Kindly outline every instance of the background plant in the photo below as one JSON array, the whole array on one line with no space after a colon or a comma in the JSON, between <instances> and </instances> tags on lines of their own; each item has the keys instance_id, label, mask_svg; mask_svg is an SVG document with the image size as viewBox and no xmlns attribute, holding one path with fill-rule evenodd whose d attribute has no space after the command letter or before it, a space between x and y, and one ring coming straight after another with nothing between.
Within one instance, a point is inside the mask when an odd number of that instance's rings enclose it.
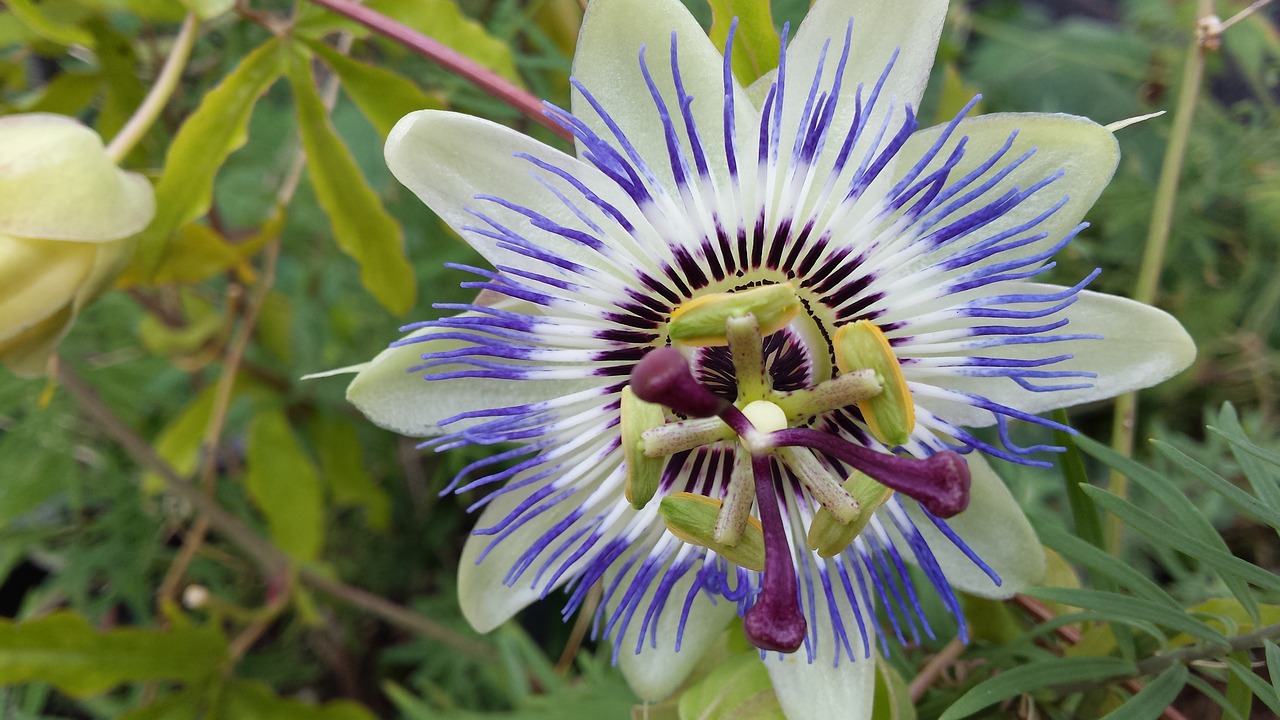
<instances>
[{"instance_id":1,"label":"background plant","mask_svg":"<svg viewBox=\"0 0 1280 720\"><path fill-rule=\"evenodd\" d=\"M366 423L344 403L341 381L299 381L301 375L364 361L396 336L397 322L433 317L432 303L467 300L444 261L472 261L466 247L390 177L381 162L381 141L400 115L428 106L480 114L567 147L537 121L537 98L567 103L569 60L582 10L575 0L332 0L234 3L218 0L8 0L0 13L0 113L49 112L79 117L97 131L123 166L154 179L158 211L115 288L82 312L47 380L0 379L0 614L0 715L16 718L226 718L627 717L636 701L580 621L562 624L553 603L532 608L491 636L474 636L457 611L452 584L468 520L465 499L436 494L470 456L426 454ZM975 643L962 648L941 611L932 637L891 652L879 678L877 712L886 718L1019 714L1054 717L1241 717L1280 708L1268 662L1280 668L1280 544L1280 440L1277 435L1280 185L1280 34L1274 5L1232 21L1245 2L1018 3L955 3L922 118L946 118L980 90L983 110L1065 111L1111 122L1164 109L1183 110L1121 130L1122 168L1090 216L1093 227L1058 260L1064 279L1105 268L1095 287L1115 294L1150 293L1196 336L1201 360L1181 377L1141 396L1134 458L1110 450L1112 407L1079 407L1070 419L1086 435L1053 473L1000 466L1056 555L1048 586L1007 604L967 602ZM653 718L776 717L766 675L750 649L728 640L675 699L634 713ZM731 14L764 19L765 2L687 0L706 25ZM772 21L797 23L808 3L777 0ZM1164 246L1164 261L1143 252L1149 235ZM1151 229L1162 202L1171 212L1166 230ZM1170 158L1182 158L1173 183L1160 172ZM1230 26L1197 23L1216 11Z\"/></svg>"}]
</instances>

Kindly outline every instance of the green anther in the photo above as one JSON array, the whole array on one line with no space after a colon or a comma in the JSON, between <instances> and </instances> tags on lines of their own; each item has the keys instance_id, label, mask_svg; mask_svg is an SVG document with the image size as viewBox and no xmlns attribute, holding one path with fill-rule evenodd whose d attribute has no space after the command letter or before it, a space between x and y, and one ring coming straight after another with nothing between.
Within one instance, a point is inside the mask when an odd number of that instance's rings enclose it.
<instances>
[{"instance_id":1,"label":"green anther","mask_svg":"<svg viewBox=\"0 0 1280 720\"><path fill-rule=\"evenodd\" d=\"M637 399L629 386L623 388L621 403L621 439L626 471L625 484L625 496L634 508L641 509L652 499L658 488L665 461L662 457L651 457L645 454L643 434L646 430L662 426L665 422L664 409L659 405Z\"/></svg>"},{"instance_id":2,"label":"green anther","mask_svg":"<svg viewBox=\"0 0 1280 720\"><path fill-rule=\"evenodd\" d=\"M893 491L863 473L856 471L842 486L858 504L858 512L848 523L840 523L827 508L820 508L810 525L807 537L807 545L824 558L834 557L848 547L867 526L875 511L892 496Z\"/></svg>"},{"instance_id":3,"label":"green anther","mask_svg":"<svg viewBox=\"0 0 1280 720\"><path fill-rule=\"evenodd\" d=\"M674 344L690 346L723 346L728 344L727 323L731 319L754 315L759 325L760 336L767 336L785 327L800 310L800 300L791 284L770 284L741 291L711 294L692 299L675 309L668 324L669 337Z\"/></svg>"},{"instance_id":4,"label":"green anther","mask_svg":"<svg viewBox=\"0 0 1280 720\"><path fill-rule=\"evenodd\" d=\"M714 537L714 527L721 508L721 502L704 496L682 492L665 496L661 502L659 511L671 533L683 541L713 550L727 560L749 570L761 571L765 570L765 547L762 527L757 519L750 518L736 545L728 545L716 541Z\"/></svg>"},{"instance_id":5,"label":"green anther","mask_svg":"<svg viewBox=\"0 0 1280 720\"><path fill-rule=\"evenodd\" d=\"M870 321L862 320L839 327L834 338L834 348L837 364L842 374L864 369L872 369L881 381L882 392L857 404L872 434L890 448L899 446L908 442L915 423L914 403L899 363L884 333Z\"/></svg>"}]
</instances>

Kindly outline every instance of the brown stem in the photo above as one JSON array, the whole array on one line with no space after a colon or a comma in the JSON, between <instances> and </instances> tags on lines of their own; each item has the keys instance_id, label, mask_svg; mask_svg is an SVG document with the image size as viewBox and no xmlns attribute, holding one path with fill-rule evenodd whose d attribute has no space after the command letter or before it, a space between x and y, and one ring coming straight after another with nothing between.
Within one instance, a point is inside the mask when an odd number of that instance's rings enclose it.
<instances>
[{"instance_id":1,"label":"brown stem","mask_svg":"<svg viewBox=\"0 0 1280 720\"><path fill-rule=\"evenodd\" d=\"M241 521L205 496L200 490L178 474L147 442L133 431L66 362L59 360L56 364L59 384L73 397L99 428L115 439L136 462L159 475L166 485L166 492L188 503L208 519L212 528L236 545L257 563L266 576L273 577L290 571L292 563L288 556ZM488 660L494 657L493 651L484 643L439 624L430 619L371 593L304 569L297 575L303 584L378 617L394 626L438 640L473 658Z\"/></svg>"},{"instance_id":2,"label":"brown stem","mask_svg":"<svg viewBox=\"0 0 1280 720\"><path fill-rule=\"evenodd\" d=\"M545 127L558 136L568 140L573 139L570 134L543 113L542 101L535 96L450 48L373 10L348 0L311 0L317 4L366 26L379 35L395 41L452 73L467 80L486 93L508 105L533 121Z\"/></svg>"},{"instance_id":3,"label":"brown stem","mask_svg":"<svg viewBox=\"0 0 1280 720\"><path fill-rule=\"evenodd\" d=\"M913 703L917 703L927 690L937 679L945 668L951 665L963 652L966 646L958 637L951 641L937 654L930 659L911 682L908 689L910 698Z\"/></svg>"}]
</instances>

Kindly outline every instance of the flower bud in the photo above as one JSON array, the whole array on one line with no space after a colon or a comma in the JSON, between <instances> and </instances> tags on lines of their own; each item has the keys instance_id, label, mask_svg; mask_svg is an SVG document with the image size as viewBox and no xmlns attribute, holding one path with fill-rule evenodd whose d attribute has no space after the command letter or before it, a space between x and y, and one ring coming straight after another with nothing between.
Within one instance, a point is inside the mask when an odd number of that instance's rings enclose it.
<instances>
[{"instance_id":1,"label":"flower bud","mask_svg":"<svg viewBox=\"0 0 1280 720\"><path fill-rule=\"evenodd\" d=\"M95 132L68 117L40 113L0 117L0 362L20 375L34 376L43 372L46 362L80 310L111 283L123 267L132 249L127 239L144 228L155 213L154 195L149 182L138 174L121 171L108 156Z\"/></svg>"}]
</instances>

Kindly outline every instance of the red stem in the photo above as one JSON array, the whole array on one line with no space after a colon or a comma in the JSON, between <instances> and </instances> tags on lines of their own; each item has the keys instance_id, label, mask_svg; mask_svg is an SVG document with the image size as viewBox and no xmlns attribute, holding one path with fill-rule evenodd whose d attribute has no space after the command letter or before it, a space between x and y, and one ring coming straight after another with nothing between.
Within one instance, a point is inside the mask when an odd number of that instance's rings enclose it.
<instances>
[{"instance_id":1,"label":"red stem","mask_svg":"<svg viewBox=\"0 0 1280 720\"><path fill-rule=\"evenodd\" d=\"M561 138L572 140L570 133L545 115L542 101L494 72L478 64L450 48L384 15L348 0L311 0L315 3L365 26L382 36L395 41L452 73L469 81L486 93L508 105Z\"/></svg>"}]
</instances>

